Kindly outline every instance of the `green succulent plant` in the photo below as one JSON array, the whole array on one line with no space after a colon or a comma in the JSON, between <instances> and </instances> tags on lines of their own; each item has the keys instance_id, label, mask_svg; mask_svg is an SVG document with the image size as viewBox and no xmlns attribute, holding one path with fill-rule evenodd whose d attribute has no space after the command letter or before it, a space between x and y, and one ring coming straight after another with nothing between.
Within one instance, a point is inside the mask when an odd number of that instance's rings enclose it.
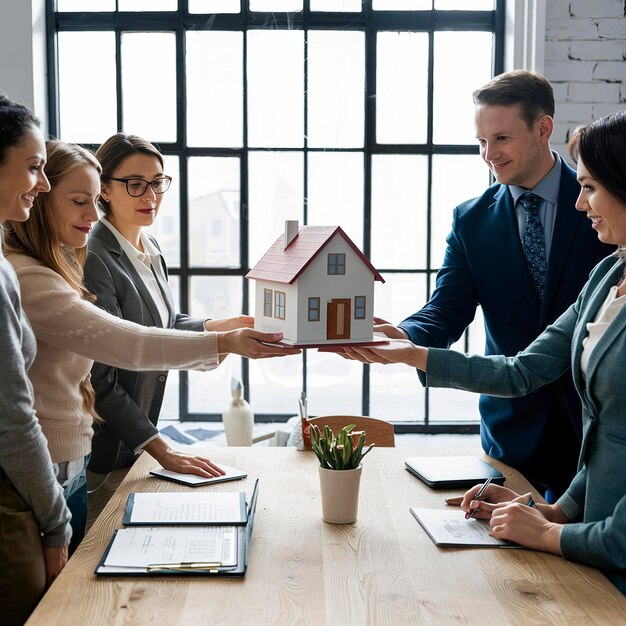
<instances>
[{"instance_id":1,"label":"green succulent plant","mask_svg":"<svg viewBox=\"0 0 626 626\"><path fill-rule=\"evenodd\" d=\"M360 465L362 458L374 447L372 443L364 453L365 433L363 431L352 433L356 425L352 424L343 427L336 437L330 427L325 425L323 431L313 424L311 428L311 440L312 448L317 456L322 468L334 470L348 470L355 469ZM358 441L354 442L358 435Z\"/></svg>"}]
</instances>

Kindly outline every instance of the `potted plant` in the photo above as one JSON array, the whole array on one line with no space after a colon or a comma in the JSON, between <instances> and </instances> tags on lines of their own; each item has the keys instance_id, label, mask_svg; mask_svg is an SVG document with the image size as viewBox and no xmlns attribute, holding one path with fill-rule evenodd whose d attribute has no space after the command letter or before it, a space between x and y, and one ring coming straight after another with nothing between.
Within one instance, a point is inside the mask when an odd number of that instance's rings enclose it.
<instances>
[{"instance_id":1,"label":"potted plant","mask_svg":"<svg viewBox=\"0 0 626 626\"><path fill-rule=\"evenodd\" d=\"M311 428L311 445L320 463L319 470L323 520L329 523L342 524L353 523L357 517L360 478L362 469L361 459L374 447L372 443L364 452L365 432L352 432L356 425L352 424L342 428L336 437L329 426L324 426L323 431L313 424Z\"/></svg>"}]
</instances>

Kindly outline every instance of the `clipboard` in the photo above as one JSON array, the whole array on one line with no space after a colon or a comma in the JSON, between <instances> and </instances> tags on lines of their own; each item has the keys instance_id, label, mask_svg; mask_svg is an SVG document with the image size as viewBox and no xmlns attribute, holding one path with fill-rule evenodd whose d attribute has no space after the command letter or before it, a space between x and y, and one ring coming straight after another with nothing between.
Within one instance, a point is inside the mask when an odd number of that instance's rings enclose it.
<instances>
[{"instance_id":1,"label":"clipboard","mask_svg":"<svg viewBox=\"0 0 626 626\"><path fill-rule=\"evenodd\" d=\"M164 563L138 567L112 565L106 563L119 533L129 530L138 530L139 526L128 529L116 529L103 555L94 572L96 576L105 577L200 576L235 577L243 577L246 571L249 558L253 527L257 501L259 480L257 478L247 511L247 523L243 525L222 528L231 528L236 537L235 558L234 563L225 565L219 562L207 563L198 562L192 563ZM199 530L195 525L191 530ZM162 526L158 530L164 530Z\"/></svg>"},{"instance_id":2,"label":"clipboard","mask_svg":"<svg viewBox=\"0 0 626 626\"><path fill-rule=\"evenodd\" d=\"M433 489L466 488L485 481L490 476L494 484L504 484L505 476L486 462L482 458L470 456L430 457L410 457L405 460L405 468Z\"/></svg>"}]
</instances>

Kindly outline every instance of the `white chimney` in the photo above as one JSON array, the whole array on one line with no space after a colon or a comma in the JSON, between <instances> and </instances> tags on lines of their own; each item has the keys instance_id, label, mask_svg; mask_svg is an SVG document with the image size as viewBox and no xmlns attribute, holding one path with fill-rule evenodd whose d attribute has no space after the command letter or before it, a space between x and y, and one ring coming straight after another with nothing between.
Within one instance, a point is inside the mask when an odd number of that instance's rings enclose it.
<instances>
[{"instance_id":1,"label":"white chimney","mask_svg":"<svg viewBox=\"0 0 626 626\"><path fill-rule=\"evenodd\" d=\"M284 247L285 250L289 245L295 238L298 234L299 230L299 224L298 220L285 220Z\"/></svg>"}]
</instances>

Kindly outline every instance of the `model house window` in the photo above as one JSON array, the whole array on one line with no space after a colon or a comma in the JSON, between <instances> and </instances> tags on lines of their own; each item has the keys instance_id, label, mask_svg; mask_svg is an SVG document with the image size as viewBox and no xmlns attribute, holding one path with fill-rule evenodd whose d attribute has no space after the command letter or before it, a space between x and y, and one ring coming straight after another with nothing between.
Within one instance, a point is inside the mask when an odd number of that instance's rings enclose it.
<instances>
[{"instance_id":1,"label":"model house window","mask_svg":"<svg viewBox=\"0 0 626 626\"><path fill-rule=\"evenodd\" d=\"M160 243L179 311L195 316L227 317L253 311L256 293L244 276L282 232L284 216L311 225L339 225L385 279L373 308L396 324L428 300L442 261L455 205L480 193L489 185L489 173L479 155L473 122L472 91L503 70L505 0L46 0L47 48L48 131L51 136L95 149L119 128L158 144L173 182L149 231ZM293 415L293 397L274 388L287 361L299 388L306 389L312 414L385 415L393 405L394 420L405 422L408 430L478 430L477 396L444 389L423 389L414 383L414 373L353 365L345 376L346 362L335 355L310 352L310 356L255 361L232 356L225 365L240 377L257 414L271 421ZM224 374L219 371L205 375L183 372L168 378L163 411L186 420L221 420ZM480 312L457 348L482 352L484 339ZM327 283L347 270L336 254L323 277ZM263 296L264 320L275 315L274 292ZM86 93L99 94L89 100L89 116L84 115ZM327 295L315 287L321 298L319 320ZM145 101L147 84L158 95ZM355 292L339 295L354 301ZM313 315L303 307L301 318Z\"/></svg>"},{"instance_id":2,"label":"model house window","mask_svg":"<svg viewBox=\"0 0 626 626\"><path fill-rule=\"evenodd\" d=\"M355 319L365 319L366 315L366 296L355 296L354 301L354 315Z\"/></svg>"},{"instance_id":3,"label":"model house window","mask_svg":"<svg viewBox=\"0 0 626 626\"><path fill-rule=\"evenodd\" d=\"M308 297L308 321L313 322L320 321L320 297Z\"/></svg>"},{"instance_id":4,"label":"model house window","mask_svg":"<svg viewBox=\"0 0 626 626\"><path fill-rule=\"evenodd\" d=\"M345 254L338 253L336 254L328 254L328 275L345 275Z\"/></svg>"},{"instance_id":5,"label":"model house window","mask_svg":"<svg viewBox=\"0 0 626 626\"><path fill-rule=\"evenodd\" d=\"M268 317L272 317L272 295L273 293L271 289L264 289L264 316Z\"/></svg>"},{"instance_id":6,"label":"model house window","mask_svg":"<svg viewBox=\"0 0 626 626\"><path fill-rule=\"evenodd\" d=\"M285 292L275 291L274 294L274 318L285 320L285 306L286 296Z\"/></svg>"}]
</instances>

